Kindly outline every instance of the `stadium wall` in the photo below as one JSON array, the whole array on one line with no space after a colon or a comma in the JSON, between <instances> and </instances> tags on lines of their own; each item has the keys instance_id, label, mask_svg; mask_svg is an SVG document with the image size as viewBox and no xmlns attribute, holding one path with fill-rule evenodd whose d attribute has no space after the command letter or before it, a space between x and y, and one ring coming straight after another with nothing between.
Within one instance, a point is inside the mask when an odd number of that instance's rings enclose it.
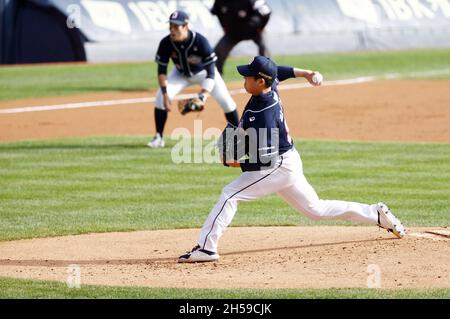
<instances>
[{"instance_id":1,"label":"stadium wall","mask_svg":"<svg viewBox=\"0 0 450 319\"><path fill-rule=\"evenodd\" d=\"M2 39L6 31L13 35L14 40L2 45L2 64L9 55L10 63L86 60L94 62L109 61L152 60L160 39L168 33L167 18L174 9L184 9L190 15L192 27L208 37L214 46L223 34L217 19L208 12L214 0L118 0L114 1L86 0L16 0L20 3L26 2L33 10L28 9L28 15L23 13L24 6L17 7L15 16L8 10L4 10L2 15L10 18L2 30ZM352 51L450 47L450 0L266 0L274 11L267 27L267 40L272 54L291 54ZM256 47L251 41L244 41L233 50L232 55L252 55L257 52ZM0 0L4 7L10 0ZM38 16L40 23L31 23ZM45 31L45 37L36 35ZM12 15L16 18L11 24ZM47 18L53 21L44 23Z\"/></svg>"},{"instance_id":2,"label":"stadium wall","mask_svg":"<svg viewBox=\"0 0 450 319\"><path fill-rule=\"evenodd\" d=\"M58 62L81 61L85 61L86 59L84 43L87 42L80 29L67 27L67 16L55 6L53 1L45 0L3 0L2 9L0 13L2 19L1 62L9 64L22 63Z\"/></svg>"}]
</instances>

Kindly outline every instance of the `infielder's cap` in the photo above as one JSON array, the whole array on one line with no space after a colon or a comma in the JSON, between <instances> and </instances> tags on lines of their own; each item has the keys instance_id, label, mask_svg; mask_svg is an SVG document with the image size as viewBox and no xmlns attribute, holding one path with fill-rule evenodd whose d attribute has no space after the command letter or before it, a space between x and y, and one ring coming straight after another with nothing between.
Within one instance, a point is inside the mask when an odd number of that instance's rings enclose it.
<instances>
[{"instance_id":1,"label":"infielder's cap","mask_svg":"<svg viewBox=\"0 0 450 319\"><path fill-rule=\"evenodd\" d=\"M277 67L275 63L271 59L264 56L256 56L250 64L237 66L237 70L242 76L246 76L261 77L268 81L272 82L277 76Z\"/></svg>"},{"instance_id":2,"label":"infielder's cap","mask_svg":"<svg viewBox=\"0 0 450 319\"><path fill-rule=\"evenodd\" d=\"M184 25L188 23L189 22L189 18L187 14L184 12L179 10L174 12L170 15L169 20L168 22L171 23L178 25Z\"/></svg>"}]
</instances>

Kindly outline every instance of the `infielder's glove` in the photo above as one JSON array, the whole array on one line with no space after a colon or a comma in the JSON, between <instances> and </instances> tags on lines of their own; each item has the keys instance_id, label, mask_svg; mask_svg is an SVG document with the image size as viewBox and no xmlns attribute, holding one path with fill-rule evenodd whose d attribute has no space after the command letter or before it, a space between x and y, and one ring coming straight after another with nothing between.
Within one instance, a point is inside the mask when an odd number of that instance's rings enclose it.
<instances>
[{"instance_id":1,"label":"infielder's glove","mask_svg":"<svg viewBox=\"0 0 450 319\"><path fill-rule=\"evenodd\" d=\"M229 166L229 163L233 163L238 161L245 156L246 150L246 132L242 128L236 127L229 123L228 123L218 140L217 145L222 162L225 166Z\"/></svg>"},{"instance_id":2,"label":"infielder's glove","mask_svg":"<svg viewBox=\"0 0 450 319\"><path fill-rule=\"evenodd\" d=\"M179 100L178 102L178 106L179 112L183 115L184 115L190 112L200 112L204 110L205 103L206 99L204 95L200 94L196 97L188 99Z\"/></svg>"}]
</instances>

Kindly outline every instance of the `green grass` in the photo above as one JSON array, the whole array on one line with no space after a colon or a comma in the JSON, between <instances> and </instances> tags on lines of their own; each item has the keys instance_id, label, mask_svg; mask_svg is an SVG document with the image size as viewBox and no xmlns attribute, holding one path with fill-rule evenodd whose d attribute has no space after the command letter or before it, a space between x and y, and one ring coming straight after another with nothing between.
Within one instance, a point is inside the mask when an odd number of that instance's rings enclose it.
<instances>
[{"instance_id":1,"label":"green grass","mask_svg":"<svg viewBox=\"0 0 450 319\"><path fill-rule=\"evenodd\" d=\"M152 62L145 62L141 63L107 64L67 64L5 67L0 67L0 100L7 100L77 94L97 92L146 90L157 86L156 76L156 65ZM278 56L273 59L280 65L288 65L318 70L322 72L326 79L336 79L370 75L379 76L384 74L397 72L406 76L408 72L450 69L450 49L420 50L381 52L370 52L289 56ZM242 79L235 70L235 65L248 63L250 58L230 58L225 65L225 80L234 81ZM450 79L450 73L431 77L438 79Z\"/></svg>"},{"instance_id":2,"label":"green grass","mask_svg":"<svg viewBox=\"0 0 450 319\"><path fill-rule=\"evenodd\" d=\"M271 289L264 290L248 289L235 289L231 290L219 289L186 289L164 288L116 287L82 285L79 289L75 288L68 288L65 283L0 278L0 298L92 298L113 299L138 298L181 299L275 299L366 299L370 298L383 299L404 299L415 298L450 299L450 289L440 289L418 290L403 289L399 290L373 289Z\"/></svg>"},{"instance_id":3,"label":"green grass","mask_svg":"<svg viewBox=\"0 0 450 319\"><path fill-rule=\"evenodd\" d=\"M97 232L101 232L200 227L224 186L240 174L240 169L224 168L219 164L174 164L171 159L171 147L176 141L169 141L169 147L151 151L144 146L147 141L145 137L110 137L108 138L70 139L51 141L34 141L0 144L0 240L6 240ZM381 200L386 201L407 226L439 226L450 225L450 144L359 143L355 142L297 141L297 146L303 158L305 173L311 183L322 198L348 200L371 203ZM241 203L232 226L319 224L307 219L292 209L278 197L274 195L257 201ZM349 224L345 222L325 221L321 224Z\"/></svg>"},{"instance_id":4,"label":"green grass","mask_svg":"<svg viewBox=\"0 0 450 319\"><path fill-rule=\"evenodd\" d=\"M276 60L277 64L286 65L304 66L306 68L321 71L326 79L334 79L351 78L361 76L375 76L382 77L387 74L396 73L401 75L405 78L414 78L450 79L450 49L442 50L422 50L400 51L376 52L367 52L351 53L296 56L290 56L278 57ZM441 71L445 69L447 74L437 75L410 75L411 72Z\"/></svg>"}]
</instances>

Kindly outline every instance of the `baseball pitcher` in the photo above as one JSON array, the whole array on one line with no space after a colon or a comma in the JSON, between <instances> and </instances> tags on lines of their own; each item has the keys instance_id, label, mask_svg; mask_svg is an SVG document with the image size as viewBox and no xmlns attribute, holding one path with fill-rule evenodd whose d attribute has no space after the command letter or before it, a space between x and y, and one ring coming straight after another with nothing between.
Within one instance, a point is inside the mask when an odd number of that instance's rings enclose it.
<instances>
[{"instance_id":1,"label":"baseball pitcher","mask_svg":"<svg viewBox=\"0 0 450 319\"><path fill-rule=\"evenodd\" d=\"M219 260L218 242L226 228L231 222L237 210L239 202L253 200L276 193L292 207L312 219L340 219L374 224L386 229L399 238L405 236L405 230L401 223L384 203L368 204L335 200L321 200L304 175L301 158L293 144L277 88L278 82L295 77L304 77L314 86L320 85L322 80L320 73L291 67L277 67L273 61L266 57L258 56L249 64L238 66L238 71L245 79L244 87L252 96L246 106L237 128L231 134L229 125L218 144L224 165L241 168L243 174L226 186L216 204L212 209L201 230L196 246L189 252L179 257L178 262L202 262Z\"/></svg>"}]
</instances>

